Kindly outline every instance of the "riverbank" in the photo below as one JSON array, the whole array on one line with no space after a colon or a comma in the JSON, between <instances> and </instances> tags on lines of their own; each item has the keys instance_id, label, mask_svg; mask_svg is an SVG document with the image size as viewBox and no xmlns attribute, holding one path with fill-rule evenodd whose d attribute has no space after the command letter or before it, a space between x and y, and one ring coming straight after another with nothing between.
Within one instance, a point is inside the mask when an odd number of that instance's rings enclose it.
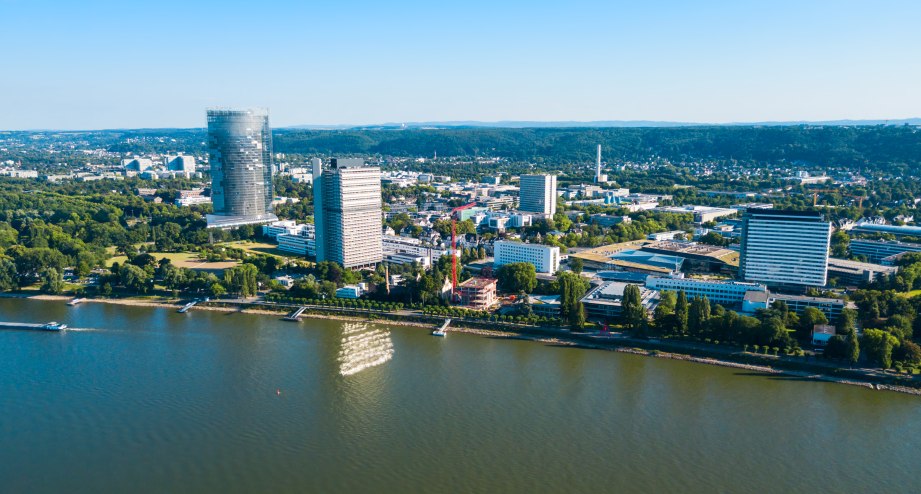
<instances>
[{"instance_id":1,"label":"riverbank","mask_svg":"<svg viewBox=\"0 0 921 494\"><path fill-rule=\"evenodd\" d=\"M842 377L831 374L843 371L836 368L817 369L817 364L798 363L794 366L779 359L769 365L762 363L756 364L738 361L767 358L760 355L743 352L733 352L717 356L712 355L713 351L681 346L680 342L663 343L645 340L605 337L584 333L574 333L561 329L528 327L514 328L486 329L471 326L467 321L454 320L448 329L448 333L460 333L499 338L527 340L545 344L628 353L635 355L726 367L760 373L852 385L877 390L885 390L921 396L921 388L892 383L897 377L867 375L856 377ZM411 320L409 316L391 313L384 314L370 313L361 316L332 312L323 312L323 308L314 308L303 315L304 319L321 319L360 322L373 322L395 326L416 327L430 330L435 326L432 321ZM224 301L215 301L196 305L194 310L206 310L220 312L278 316L287 313L288 308L280 306L274 309L250 307ZM181 304L180 300L154 300L134 298L108 299L94 298L85 300L81 303L100 303L125 306L178 309ZM1 294L4 298L25 298L36 300L66 302L73 298L66 295L21 294ZM801 367L813 367L807 371ZM851 373L862 371L846 370ZM484 325L481 320L476 325Z\"/></svg>"}]
</instances>

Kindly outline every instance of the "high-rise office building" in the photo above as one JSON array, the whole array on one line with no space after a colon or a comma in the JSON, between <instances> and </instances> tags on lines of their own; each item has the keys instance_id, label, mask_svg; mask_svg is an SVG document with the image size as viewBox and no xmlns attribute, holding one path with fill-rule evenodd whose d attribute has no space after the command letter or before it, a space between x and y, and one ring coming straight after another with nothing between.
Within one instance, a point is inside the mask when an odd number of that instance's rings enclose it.
<instances>
[{"instance_id":1,"label":"high-rise office building","mask_svg":"<svg viewBox=\"0 0 921 494\"><path fill-rule=\"evenodd\" d=\"M317 261L334 261L347 268L371 266L382 261L382 215L381 176L379 167L366 166L361 159L334 159L326 169L314 162L314 210L317 241L316 245Z\"/></svg>"},{"instance_id":2,"label":"high-rise office building","mask_svg":"<svg viewBox=\"0 0 921 494\"><path fill-rule=\"evenodd\" d=\"M208 227L225 228L278 221L272 209L273 192L272 177L272 139L267 110L234 110L212 109L207 111L209 156L212 181L212 200L215 213L207 217Z\"/></svg>"},{"instance_id":3,"label":"high-rise office building","mask_svg":"<svg viewBox=\"0 0 921 494\"><path fill-rule=\"evenodd\" d=\"M813 212L760 209L748 211L743 218L742 238L739 275L745 281L760 282L772 287L804 288L825 286L827 279L828 254L831 232L831 226L821 213Z\"/></svg>"},{"instance_id":4,"label":"high-rise office building","mask_svg":"<svg viewBox=\"0 0 921 494\"><path fill-rule=\"evenodd\" d=\"M520 178L520 194L519 211L535 213L550 216L554 215L556 211L557 191L557 177L554 175L522 175Z\"/></svg>"}]
</instances>

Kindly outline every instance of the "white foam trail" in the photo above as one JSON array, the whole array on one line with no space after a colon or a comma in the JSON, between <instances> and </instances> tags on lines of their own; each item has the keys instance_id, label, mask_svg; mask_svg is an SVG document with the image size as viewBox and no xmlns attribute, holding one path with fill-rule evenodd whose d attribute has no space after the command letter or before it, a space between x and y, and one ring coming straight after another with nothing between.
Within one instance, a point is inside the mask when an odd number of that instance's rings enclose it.
<instances>
[{"instance_id":1,"label":"white foam trail","mask_svg":"<svg viewBox=\"0 0 921 494\"><path fill-rule=\"evenodd\" d=\"M392 358L394 351L389 331L374 329L369 329L369 325L358 323L346 323L343 328L342 343L338 358L341 375L346 376L355 374L369 368L383 364Z\"/></svg>"}]
</instances>

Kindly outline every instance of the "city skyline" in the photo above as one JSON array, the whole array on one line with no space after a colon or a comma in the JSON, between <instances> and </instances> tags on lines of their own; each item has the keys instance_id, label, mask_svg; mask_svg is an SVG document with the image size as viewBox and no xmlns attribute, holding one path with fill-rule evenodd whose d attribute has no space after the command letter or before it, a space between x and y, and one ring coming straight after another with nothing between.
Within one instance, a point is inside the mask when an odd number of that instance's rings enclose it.
<instances>
[{"instance_id":1,"label":"city skyline","mask_svg":"<svg viewBox=\"0 0 921 494\"><path fill-rule=\"evenodd\" d=\"M349 125L436 121L658 121L713 123L915 118L921 116L921 96L914 88L921 69L911 62L919 44L912 32L921 7L913 2L891 0L866 6L861 2L758 2L746 5L709 1L691 6L669 0L642 7L624 2L526 3L434 5L405 2L377 5L360 1L315 6L275 0L261 8L272 22L254 23L246 11L231 4L167 2L156 7L100 1L71 5L55 2L0 2L0 42L17 48L4 59L7 77L0 80L0 130L40 129L179 128L202 127L200 109L217 105L272 108L275 127L299 125ZM245 32L259 41L228 45L227 32ZM350 73L350 77L322 77L329 73ZM40 29L31 20L41 17Z\"/></svg>"}]
</instances>

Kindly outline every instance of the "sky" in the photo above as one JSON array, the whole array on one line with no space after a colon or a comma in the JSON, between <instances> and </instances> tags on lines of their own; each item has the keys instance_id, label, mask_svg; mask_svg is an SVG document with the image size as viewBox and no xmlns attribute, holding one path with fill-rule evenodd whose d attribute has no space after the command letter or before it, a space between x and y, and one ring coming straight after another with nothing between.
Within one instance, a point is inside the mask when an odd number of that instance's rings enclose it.
<instances>
[{"instance_id":1,"label":"sky","mask_svg":"<svg viewBox=\"0 0 921 494\"><path fill-rule=\"evenodd\" d=\"M562 121L647 120L712 123L850 119L895 119L921 116L921 3L916 0L724 0L549 1L451 0L146 1L0 0L0 130L204 127L206 107L269 107L273 127L307 124L319 125L433 121Z\"/></svg>"}]
</instances>

